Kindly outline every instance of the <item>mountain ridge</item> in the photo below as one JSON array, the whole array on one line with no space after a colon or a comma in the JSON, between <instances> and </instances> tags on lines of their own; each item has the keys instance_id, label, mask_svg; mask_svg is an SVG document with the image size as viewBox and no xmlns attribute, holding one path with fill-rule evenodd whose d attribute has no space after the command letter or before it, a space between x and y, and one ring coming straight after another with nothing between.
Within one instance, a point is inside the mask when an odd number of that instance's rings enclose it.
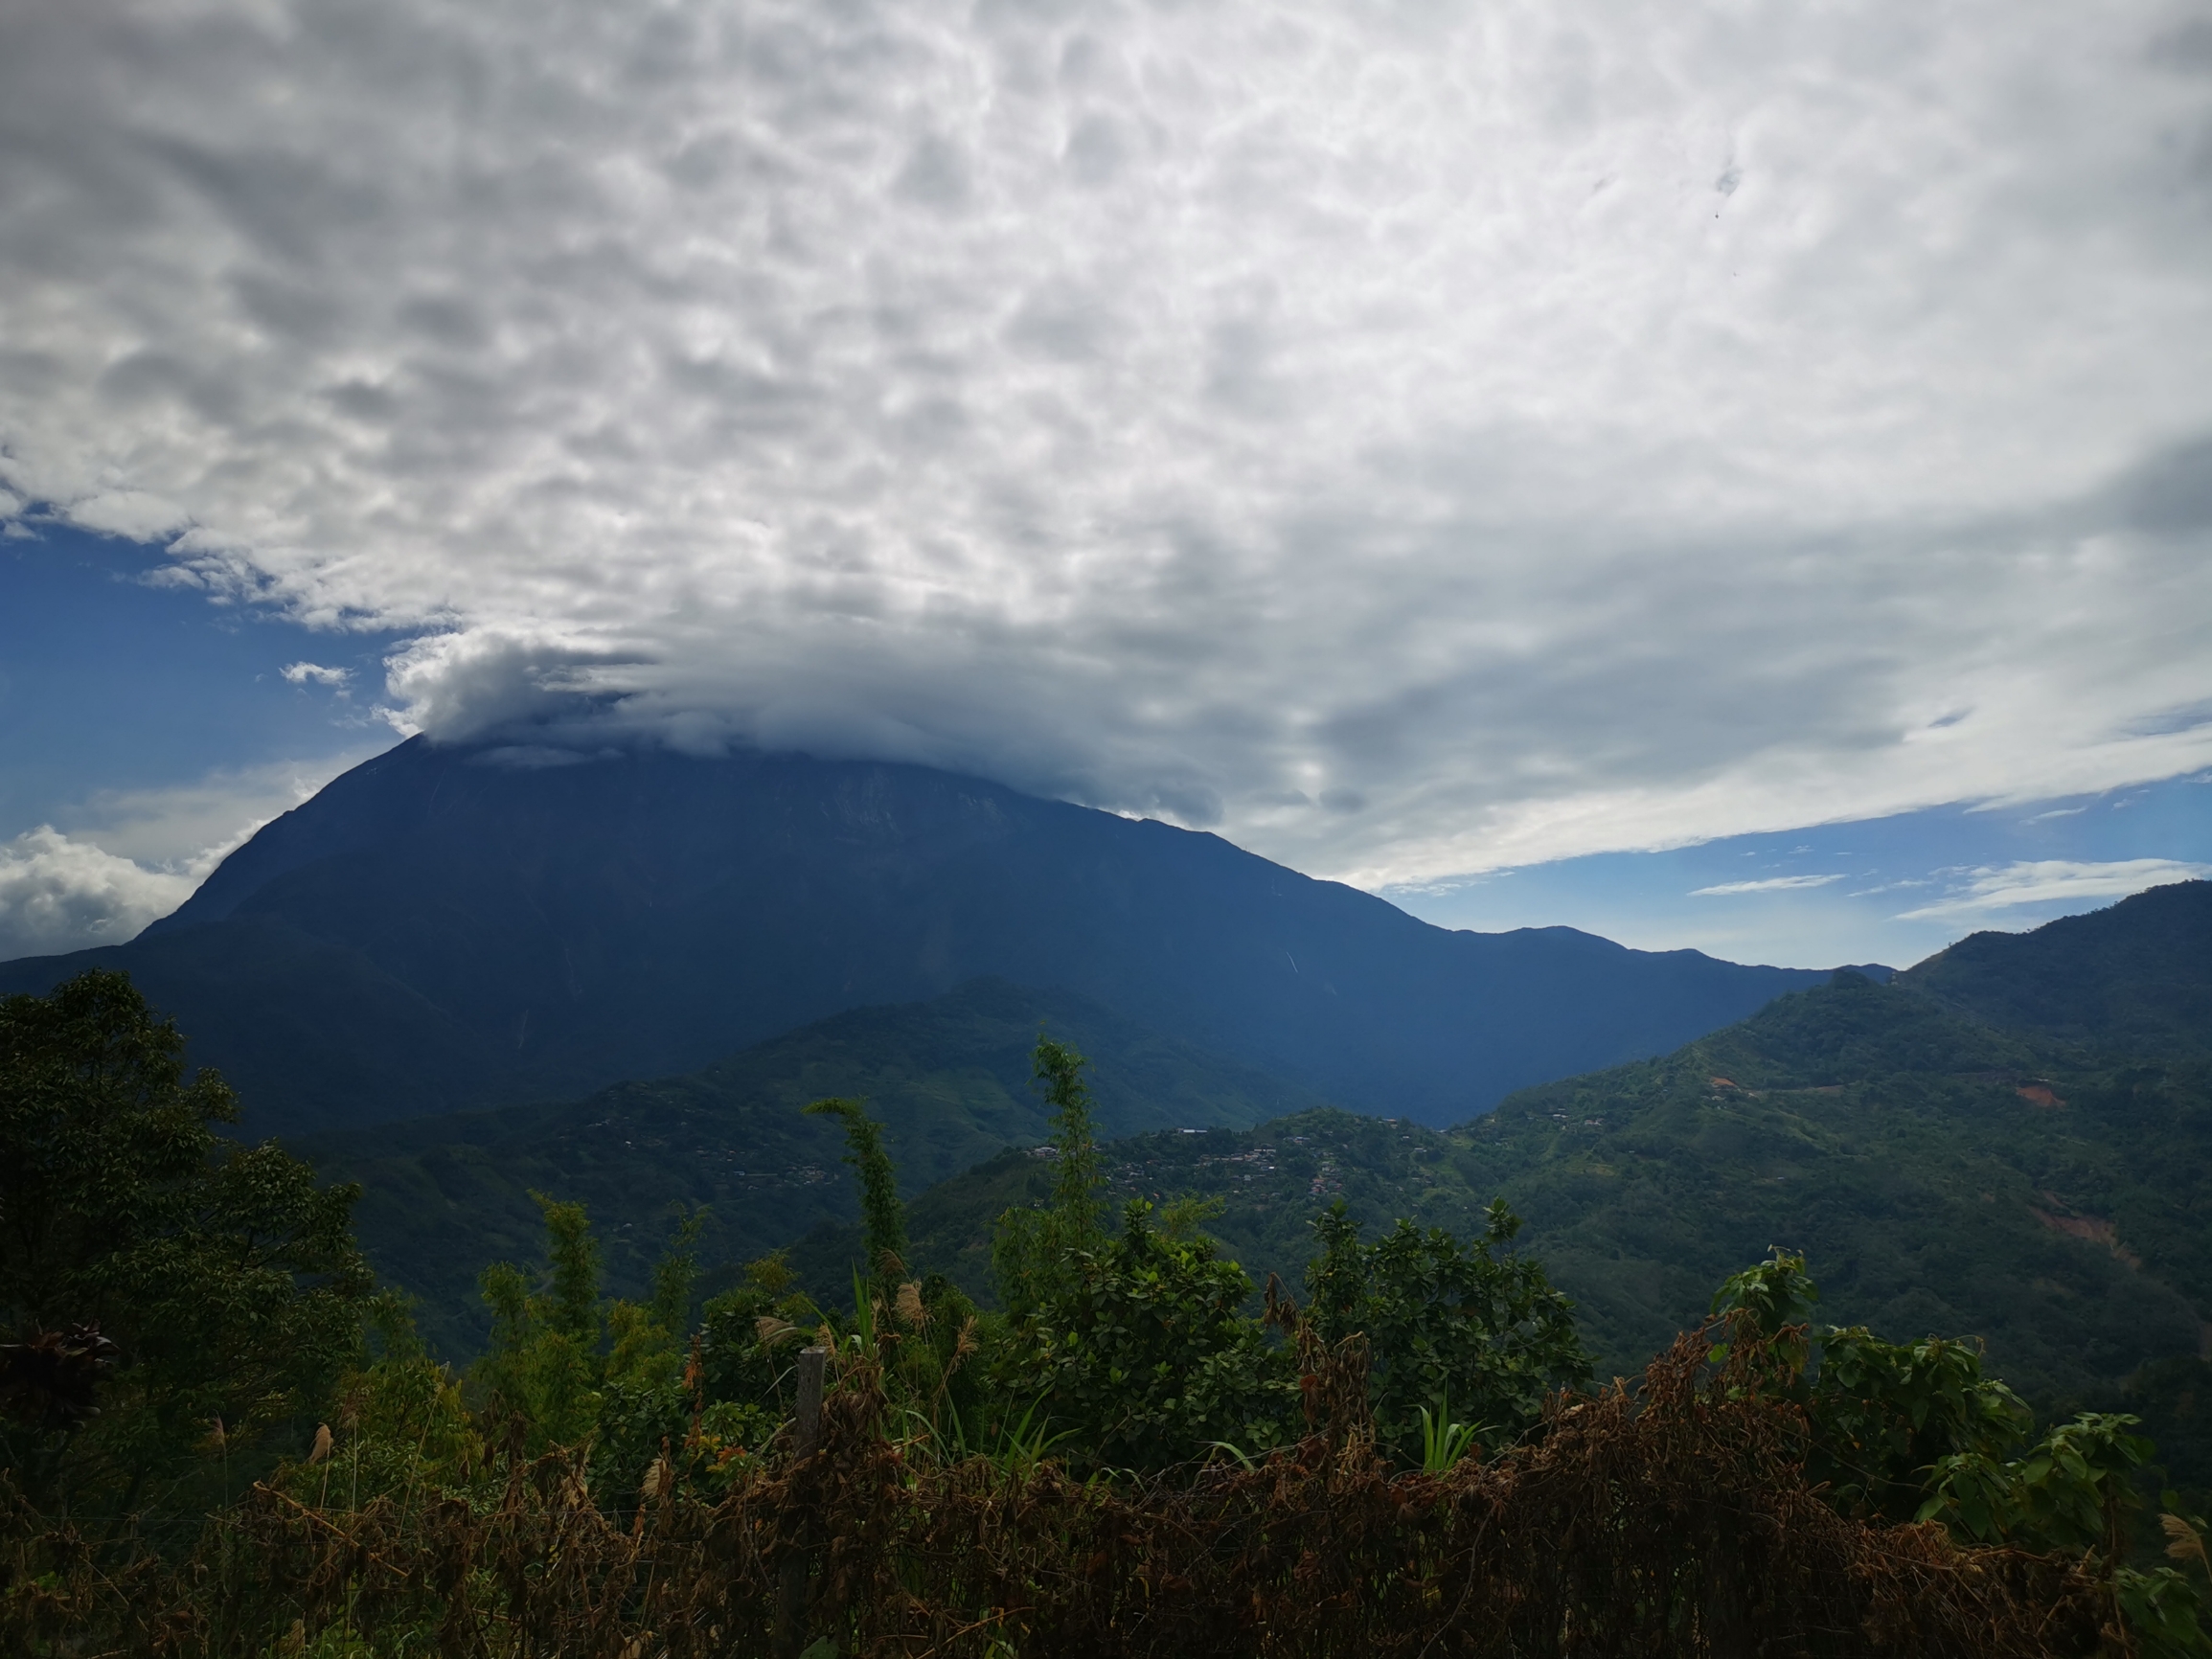
<instances>
[{"instance_id":1,"label":"mountain ridge","mask_svg":"<svg viewBox=\"0 0 2212 1659\"><path fill-rule=\"evenodd\" d=\"M2047 989L2073 983L2070 1005L2051 1004L2055 1031L2073 1032L2139 972L2188 996L2212 986L2212 883L2157 888L2102 911L2100 926L1981 936L1960 964L1883 987L1847 970L1666 1055L1515 1092L1494 1113L1446 1130L1319 1112L1197 1136L1151 1135L1102 1147L1115 1199L1207 1195L1227 1205L1209 1227L1254 1273L1280 1272L1295 1291L1311 1213L1343 1195L1373 1235L1402 1215L1471 1234L1492 1195L1504 1195L1526 1222L1519 1242L1577 1302L1577 1322L1606 1365L1627 1373L1700 1317L1719 1280L1777 1247L1804 1251L1826 1294L1819 1317L1903 1341L1932 1334L1985 1336L1996 1370L2045 1403L2096 1399L2112 1406L2138 1372L2212 1360L2212 1062L2190 1056L2155 1059L1976 1021L1923 988L1941 983L1994 1002L1994 979L2019 964ZM1004 1155L930 1189L914 1201L914 1262L985 1287L988 1225L1001 1208L1041 1195L1040 1172ZM833 1226L801 1239L792 1258L825 1293L838 1284L855 1237ZM2058 951L2124 934L2142 948L2085 955L2071 975L2051 968Z\"/></svg>"},{"instance_id":2,"label":"mountain ridge","mask_svg":"<svg viewBox=\"0 0 2212 1659\"><path fill-rule=\"evenodd\" d=\"M1728 964L1693 951L1644 953L1565 927L1481 935L1431 927L1373 896L1273 865L1213 835L1051 801L926 767L743 752L716 760L627 750L552 766L513 747L438 748L417 738L353 770L253 837L177 912L124 946L0 964L0 990L41 990L85 966L124 966L241 1091L253 1128L292 1132L529 1101L568 1100L626 1079L672 1075L848 1008L927 999L978 976L1065 987L1143 1024L1294 1081L1349 1107L1449 1122L1485 1108L1514 1087L1670 1048L1821 977L1816 971Z\"/></svg>"}]
</instances>

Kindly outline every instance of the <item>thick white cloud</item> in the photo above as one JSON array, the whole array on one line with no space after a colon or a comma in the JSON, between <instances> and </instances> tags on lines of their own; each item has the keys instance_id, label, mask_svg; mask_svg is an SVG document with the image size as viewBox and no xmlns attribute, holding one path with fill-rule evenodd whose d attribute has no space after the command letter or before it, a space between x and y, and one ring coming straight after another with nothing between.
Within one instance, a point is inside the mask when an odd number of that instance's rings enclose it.
<instances>
[{"instance_id":1,"label":"thick white cloud","mask_svg":"<svg viewBox=\"0 0 2212 1659\"><path fill-rule=\"evenodd\" d=\"M0 485L91 526L175 541L193 579L320 622L420 628L389 686L400 721L457 736L528 719L646 731L691 749L742 740L924 759L1124 808L1179 814L1307 868L1380 882L1962 800L2088 791L2212 762L2212 11L2166 0L1805 6L1643 4L687 4L680 0L0 0Z\"/></svg>"},{"instance_id":2,"label":"thick white cloud","mask_svg":"<svg viewBox=\"0 0 2212 1659\"><path fill-rule=\"evenodd\" d=\"M192 783L161 788L102 792L69 807L61 829L47 824L0 844L0 961L126 942L147 924L179 906L225 856L269 820L308 799L333 777L376 752L366 747L307 762L283 761L243 769L217 771Z\"/></svg>"},{"instance_id":3,"label":"thick white cloud","mask_svg":"<svg viewBox=\"0 0 2212 1659\"><path fill-rule=\"evenodd\" d=\"M180 905L205 874L154 871L43 826L0 845L0 960L126 942L148 923Z\"/></svg>"}]
</instances>

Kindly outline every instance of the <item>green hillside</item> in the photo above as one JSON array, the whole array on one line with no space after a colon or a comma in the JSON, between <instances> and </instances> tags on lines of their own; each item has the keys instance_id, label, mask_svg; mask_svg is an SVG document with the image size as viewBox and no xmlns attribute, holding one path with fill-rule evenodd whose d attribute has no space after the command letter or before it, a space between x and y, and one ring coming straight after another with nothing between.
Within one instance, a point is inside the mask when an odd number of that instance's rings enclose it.
<instances>
[{"instance_id":1,"label":"green hillside","mask_svg":"<svg viewBox=\"0 0 2212 1659\"><path fill-rule=\"evenodd\" d=\"M1668 1056L1517 1093L1493 1114L1449 1131L1332 1111L1290 1086L1147 1032L1077 998L982 982L939 1001L841 1015L687 1078L617 1087L576 1104L432 1120L303 1143L328 1176L362 1180L361 1234L381 1272L426 1299L425 1326L451 1352L473 1350L482 1328L473 1279L487 1261L531 1256L539 1233L530 1187L586 1202L608 1240L611 1286L639 1288L675 1202L714 1206L701 1255L712 1268L788 1245L805 1283L842 1301L856 1242L851 1187L833 1132L797 1108L821 1094L865 1095L882 1121L913 1206L914 1261L987 1297L991 1222L1050 1185L1028 1055L1040 1021L1092 1057L1114 1196L1220 1198L1211 1230L1258 1281L1274 1271L1298 1290L1313 1213L1338 1195L1375 1231L1402 1215L1471 1233L1490 1197L1504 1194L1529 1223L1520 1239L1577 1301L1585 1338L1608 1370L1628 1372L1702 1313L1714 1284L1776 1245L1806 1252L1825 1290L1824 1317L1891 1335L1980 1334L1997 1372L2044 1403L2111 1398L2150 1364L2169 1403L2197 1387L2212 1298L2212 1072L2193 1012L2212 975L2212 887L2171 887L2025 935L1979 935L1884 987L1849 972Z\"/></svg>"},{"instance_id":2,"label":"green hillside","mask_svg":"<svg viewBox=\"0 0 2212 1659\"><path fill-rule=\"evenodd\" d=\"M2150 1057L2212 1059L2212 882L2193 881L2154 888L2099 911L2057 920L2024 935L1986 932L1971 936L1900 976L1901 982L1992 1026L2041 1035L2098 1051Z\"/></svg>"},{"instance_id":3,"label":"green hillside","mask_svg":"<svg viewBox=\"0 0 2212 1659\"><path fill-rule=\"evenodd\" d=\"M1104 1148L1110 1209L1137 1196L1160 1203L1194 1195L1220 1198L1224 1207L1205 1227L1261 1285L1274 1272L1302 1299L1302 1273L1312 1247L1311 1217L1340 1196L1354 1214L1380 1229L1402 1215L1465 1235L1475 1232L1493 1191L1485 1159L1460 1140L1407 1121L1365 1117L1319 1107L1247 1129L1171 1130L1119 1140ZM1030 1149L1011 1149L923 1193L908 1205L915 1267L946 1273L986 1305L992 1300L989 1249L992 1225L1006 1209L1041 1202L1051 1189L1053 1165ZM846 1223L817 1228L792 1248L790 1261L803 1282L819 1297L841 1297L861 1242L857 1226Z\"/></svg>"},{"instance_id":4,"label":"green hillside","mask_svg":"<svg viewBox=\"0 0 2212 1659\"><path fill-rule=\"evenodd\" d=\"M2147 1364L2185 1392L2198 1376L2212 1310L2212 1064L2189 1056L2190 1010L2212 971L2205 885L2189 883L2027 935L1983 935L1886 988L1849 971L1671 1055L1515 1094L1494 1114L1448 1132L1323 1111L1271 1122L1247 1131L1146 1136L1108 1148L1119 1193L1219 1197L1225 1207L1209 1227L1259 1277L1275 1270L1296 1288L1311 1216L1338 1193L1372 1228L1404 1215L1468 1231L1492 1194L1503 1194L1528 1222L1521 1239L1576 1301L1585 1338L1608 1369L1629 1372L1703 1313L1714 1284L1776 1245L1806 1253L1825 1291L1823 1317L1904 1339L1934 1332L1983 1336L1995 1370L2044 1403L2112 1398ZM1031 1157L1001 1157L927 1193L915 1206L917 1258L980 1290L990 1217L1042 1192L1046 1170ZM836 1284L850 1240L827 1229L807 1239L794 1259L813 1283ZM1998 1029L1963 1011L1966 1004L2047 1019L2066 1035ZM2119 1042L2147 1032L2157 1056L2129 1057ZM2092 944L2073 966L2052 945L2072 937Z\"/></svg>"},{"instance_id":5,"label":"green hillside","mask_svg":"<svg viewBox=\"0 0 2212 1659\"><path fill-rule=\"evenodd\" d=\"M1172 1125L1243 1125L1314 1102L1304 1089L1149 1031L1070 992L1031 990L986 979L929 1002L850 1011L746 1051L692 1076L619 1085L574 1103L454 1114L305 1138L292 1145L326 1179L361 1182L356 1230L377 1273L422 1300L421 1325L437 1347L459 1355L476 1351L488 1324L474 1284L490 1261L533 1259L543 1235L531 1189L586 1204L605 1240L608 1285L617 1294L641 1294L676 1205L712 1207L699 1246L705 1262L743 1261L856 1212L835 1125L800 1115L802 1105L824 1095L861 1096L883 1123L905 1187L915 1192L1012 1146L1040 1140L1046 1118L1030 1084L1031 1053L1041 1026L1092 1057L1102 1129L1119 1136Z\"/></svg>"},{"instance_id":6,"label":"green hillside","mask_svg":"<svg viewBox=\"0 0 2212 1659\"><path fill-rule=\"evenodd\" d=\"M1807 1253L1825 1289L1824 1316L1903 1338L1933 1331L1985 1336L1997 1373L2042 1399L2080 1398L2110 1389L2147 1360L2197 1353L2212 1288L2212 1073L2201 1062L2123 1062L1973 1026L1914 991L1841 975L1833 987L1782 999L1747 1022L1659 1059L1521 1093L1462 1134L1528 1221L1530 1241L1579 1303L1587 1339L1617 1365L1651 1351L1699 1311L1716 1277L1777 1245Z\"/></svg>"}]
</instances>

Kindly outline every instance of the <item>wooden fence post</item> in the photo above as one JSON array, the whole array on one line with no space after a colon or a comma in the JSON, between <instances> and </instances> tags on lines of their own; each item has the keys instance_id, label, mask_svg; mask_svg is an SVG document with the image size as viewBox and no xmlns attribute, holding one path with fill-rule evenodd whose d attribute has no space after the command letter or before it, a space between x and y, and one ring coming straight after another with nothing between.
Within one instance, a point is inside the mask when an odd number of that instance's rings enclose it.
<instances>
[{"instance_id":1,"label":"wooden fence post","mask_svg":"<svg viewBox=\"0 0 2212 1659\"><path fill-rule=\"evenodd\" d=\"M805 1627L806 1595L812 1549L813 1516L803 1514L795 1518L799 1543L781 1563L774 1647L778 1655L796 1655L802 1648ZM828 1349L811 1346L799 1353L797 1363L798 1398L793 1430L793 1463L803 1461L819 1449L822 1401Z\"/></svg>"}]
</instances>

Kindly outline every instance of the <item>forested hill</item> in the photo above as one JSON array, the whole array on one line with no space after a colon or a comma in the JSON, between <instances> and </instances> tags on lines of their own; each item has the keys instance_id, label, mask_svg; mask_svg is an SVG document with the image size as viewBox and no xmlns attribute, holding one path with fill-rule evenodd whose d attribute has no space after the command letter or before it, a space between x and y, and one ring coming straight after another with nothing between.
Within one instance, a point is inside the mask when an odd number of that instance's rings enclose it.
<instances>
[{"instance_id":1,"label":"forested hill","mask_svg":"<svg viewBox=\"0 0 2212 1659\"><path fill-rule=\"evenodd\" d=\"M1301 875L1208 835L1024 795L992 784L920 767L748 754L712 760L641 751L590 756L507 747L439 748L416 739L342 777L234 852L182 910L127 945L0 965L0 991L40 991L88 966L122 966L241 1093L248 1133L299 1132L528 1101L571 1100L623 1079L673 1075L847 1009L927 999L980 976L1070 989L1146 1026L1287 1078L1350 1107L1450 1122L1486 1108L1513 1088L1670 1049L1821 976L1722 962L1690 950L1646 954L1562 927L1486 935L1433 928L1370 895Z\"/></svg>"},{"instance_id":2,"label":"forested hill","mask_svg":"<svg viewBox=\"0 0 2212 1659\"><path fill-rule=\"evenodd\" d=\"M1700 1317L1719 1280L1775 1246L1805 1252L1825 1293L1822 1316L1903 1340L1932 1333L1983 1335L1995 1371L2045 1401L2114 1397L2147 1363L2196 1359L2212 1311L2212 1066L2201 1058L2144 1057L2071 1040L2086 1031L2135 1030L2124 988L2154 984L2177 1007L2212 980L2212 912L2202 883L2154 890L2111 910L2020 936L1976 935L1967 970L1936 960L1889 987L1848 972L1665 1057L1516 1093L1490 1116L1447 1132L1325 1113L1204 1135L1155 1135L1108 1148L1107 1163L1122 1196L1216 1195L1227 1208L1210 1226L1249 1267L1296 1279L1314 1211L1338 1194L1374 1228L1403 1215L1468 1232L1491 1195L1504 1194L1528 1223L1520 1239L1576 1301L1578 1324L1608 1366L1626 1371ZM936 1189L915 1203L920 1258L977 1283L989 1221L1007 1202L1026 1202L1041 1177L1033 1164L1010 1155ZM2064 1034L1995 1028L1923 988L1967 984L1997 1005L2008 958L2042 973L2039 1014ZM800 1252L817 1277L842 1270L839 1240L821 1235ZM2098 947L2064 975L2058 947L2087 935Z\"/></svg>"},{"instance_id":3,"label":"forested hill","mask_svg":"<svg viewBox=\"0 0 2212 1659\"><path fill-rule=\"evenodd\" d=\"M2212 882L2193 881L2151 889L2106 909L2055 921L2027 934L1986 932L1971 936L1904 974L1904 983L1989 1024L2103 1051L2147 1057L2212 1058Z\"/></svg>"},{"instance_id":4,"label":"forested hill","mask_svg":"<svg viewBox=\"0 0 2212 1659\"><path fill-rule=\"evenodd\" d=\"M1786 999L1746 1022L1665 1057L1521 1093L1461 1137L1528 1219L1531 1239L1580 1304L1583 1325L1608 1353L1640 1352L1699 1310L1715 1264L1757 1259L1774 1244L1807 1253L1827 1294L1824 1317L1902 1338L1933 1332L1982 1334L2002 1375L2045 1398L2073 1398L2117 1382L2148 1360L2197 1354L2212 1307L2212 1073L2202 1061L2136 1060L1969 1024L1912 989L1847 980Z\"/></svg>"},{"instance_id":5,"label":"forested hill","mask_svg":"<svg viewBox=\"0 0 2212 1659\"><path fill-rule=\"evenodd\" d=\"M490 1325L476 1283L490 1262L534 1257L543 1228L532 1190L585 1204L604 1239L609 1289L641 1297L677 1208L707 1205L698 1249L707 1263L743 1262L857 1212L836 1123L801 1114L806 1103L830 1095L866 1100L911 1193L1015 1144L1030 1148L1045 1136L1046 1113L1032 1084L1032 1052L1042 1029L1089 1057L1102 1133L1120 1136L1174 1125L1244 1125L1317 1102L1301 1087L1153 1033L1071 992L1038 992L986 979L929 1002L848 1011L731 1057L696 1074L615 1086L577 1102L445 1115L309 1137L292 1144L325 1179L361 1183L354 1227L378 1275L420 1299L419 1323L444 1353L474 1353Z\"/></svg>"}]
</instances>

